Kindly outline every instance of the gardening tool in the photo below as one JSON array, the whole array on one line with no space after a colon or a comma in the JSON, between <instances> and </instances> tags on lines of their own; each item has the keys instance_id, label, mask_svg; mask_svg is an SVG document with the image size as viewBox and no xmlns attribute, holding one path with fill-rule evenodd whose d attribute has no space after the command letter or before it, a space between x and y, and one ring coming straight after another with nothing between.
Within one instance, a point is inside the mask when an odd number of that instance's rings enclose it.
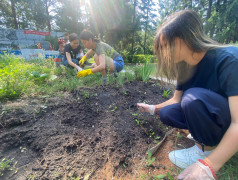
<instances>
[{"instance_id":1,"label":"gardening tool","mask_svg":"<svg viewBox=\"0 0 238 180\"><path fill-rule=\"evenodd\" d=\"M176 129L174 128L172 129L167 132L166 133L163 138L158 144L148 150L150 151L153 156L164 141L168 135L169 135Z\"/></svg>"}]
</instances>

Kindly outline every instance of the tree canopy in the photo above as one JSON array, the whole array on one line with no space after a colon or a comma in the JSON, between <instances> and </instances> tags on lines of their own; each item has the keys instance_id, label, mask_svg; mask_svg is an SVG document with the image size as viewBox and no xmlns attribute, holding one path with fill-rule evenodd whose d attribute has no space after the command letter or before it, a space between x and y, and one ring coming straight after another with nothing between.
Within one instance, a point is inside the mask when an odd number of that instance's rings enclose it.
<instances>
[{"instance_id":1,"label":"tree canopy","mask_svg":"<svg viewBox=\"0 0 238 180\"><path fill-rule=\"evenodd\" d=\"M174 12L185 9L193 9L199 13L204 23L205 32L213 39L221 43L234 43L238 41L238 0L158 0L106 0L0 0L0 27L19 29L28 29L46 31L61 31L70 33L74 32L78 34L84 29L89 29L103 40L109 42L121 52L135 54L152 54L153 39L157 26L161 24L166 16Z\"/></svg>"}]
</instances>

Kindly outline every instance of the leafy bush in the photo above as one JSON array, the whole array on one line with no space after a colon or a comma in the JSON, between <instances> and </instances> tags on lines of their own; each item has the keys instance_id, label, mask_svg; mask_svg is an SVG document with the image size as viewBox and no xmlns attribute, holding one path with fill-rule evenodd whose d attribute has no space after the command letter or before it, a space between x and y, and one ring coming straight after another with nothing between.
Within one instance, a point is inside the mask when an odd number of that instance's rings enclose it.
<instances>
[{"instance_id":1,"label":"leafy bush","mask_svg":"<svg viewBox=\"0 0 238 180\"><path fill-rule=\"evenodd\" d=\"M5 55L0 57L0 65L1 63L0 70L0 99L2 98L6 98L11 99L19 97L24 90L24 86L26 79L27 78L23 77L25 72L18 68L19 64L20 64L24 61L22 59L14 57L14 56Z\"/></svg>"},{"instance_id":2,"label":"leafy bush","mask_svg":"<svg viewBox=\"0 0 238 180\"><path fill-rule=\"evenodd\" d=\"M4 56L0 56L0 65L1 63L0 70L0 99L13 99L17 98L23 94L23 93L35 91L37 88L37 86L42 84L45 85L47 81L52 81L56 79L58 77L53 74L50 73L55 69L54 67L49 65L49 61L45 60L44 61L40 60L38 60L37 64L36 62L32 62L26 61L25 60L18 57L6 55Z\"/></svg>"},{"instance_id":3,"label":"leafy bush","mask_svg":"<svg viewBox=\"0 0 238 180\"><path fill-rule=\"evenodd\" d=\"M153 55L145 55L142 54L138 55L127 55L125 58L123 55L125 63L134 63L134 64L138 63L141 64L139 63L152 62L150 63L155 62L155 59Z\"/></svg>"},{"instance_id":4,"label":"leafy bush","mask_svg":"<svg viewBox=\"0 0 238 180\"><path fill-rule=\"evenodd\" d=\"M52 37L54 36L47 36L46 35L45 40L51 43L53 50L58 50L59 46L58 45L58 37L56 36Z\"/></svg>"},{"instance_id":5,"label":"leafy bush","mask_svg":"<svg viewBox=\"0 0 238 180\"><path fill-rule=\"evenodd\" d=\"M152 71L152 67L147 61L143 64L145 65L140 65L136 66L135 70L134 68L135 75L135 79L138 81L142 81L147 82L149 79Z\"/></svg>"}]
</instances>

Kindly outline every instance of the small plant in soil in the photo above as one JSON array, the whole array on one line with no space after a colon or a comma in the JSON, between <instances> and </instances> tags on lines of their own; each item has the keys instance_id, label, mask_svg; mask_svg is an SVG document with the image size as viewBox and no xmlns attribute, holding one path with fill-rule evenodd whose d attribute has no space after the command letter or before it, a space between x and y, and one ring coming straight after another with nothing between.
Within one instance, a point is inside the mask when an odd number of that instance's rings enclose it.
<instances>
[{"instance_id":1,"label":"small plant in soil","mask_svg":"<svg viewBox=\"0 0 238 180\"><path fill-rule=\"evenodd\" d=\"M155 135L155 131L154 133L153 129L150 129L149 133L150 131L150 137L154 136Z\"/></svg>"},{"instance_id":2,"label":"small plant in soil","mask_svg":"<svg viewBox=\"0 0 238 180\"><path fill-rule=\"evenodd\" d=\"M124 163L123 162L123 167L126 168L127 168L126 164Z\"/></svg>"},{"instance_id":3,"label":"small plant in soil","mask_svg":"<svg viewBox=\"0 0 238 180\"><path fill-rule=\"evenodd\" d=\"M173 180L173 178L169 172L167 172L167 177L169 180Z\"/></svg>"},{"instance_id":4,"label":"small plant in soil","mask_svg":"<svg viewBox=\"0 0 238 180\"><path fill-rule=\"evenodd\" d=\"M159 142L158 141L160 138L160 136L156 136L154 139L154 141L157 145Z\"/></svg>"},{"instance_id":5,"label":"small plant in soil","mask_svg":"<svg viewBox=\"0 0 238 180\"><path fill-rule=\"evenodd\" d=\"M2 110L1 116L2 115L3 115L7 113L7 108L4 107Z\"/></svg>"},{"instance_id":6,"label":"small plant in soil","mask_svg":"<svg viewBox=\"0 0 238 180\"><path fill-rule=\"evenodd\" d=\"M83 97L86 99L88 99L90 96L89 92L85 91L83 91Z\"/></svg>"},{"instance_id":7,"label":"small plant in soil","mask_svg":"<svg viewBox=\"0 0 238 180\"><path fill-rule=\"evenodd\" d=\"M152 175L151 179L154 180L161 179L165 178L165 175L161 175L163 174L159 175Z\"/></svg>"},{"instance_id":8,"label":"small plant in soil","mask_svg":"<svg viewBox=\"0 0 238 180\"><path fill-rule=\"evenodd\" d=\"M162 96L167 99L169 98L169 94L172 92L168 89L169 90L164 90Z\"/></svg>"},{"instance_id":9,"label":"small plant in soil","mask_svg":"<svg viewBox=\"0 0 238 180\"><path fill-rule=\"evenodd\" d=\"M109 108L112 112L117 110L118 107L115 105L110 105Z\"/></svg>"},{"instance_id":10,"label":"small plant in soil","mask_svg":"<svg viewBox=\"0 0 238 180\"><path fill-rule=\"evenodd\" d=\"M12 160L14 159L8 160L4 158L3 158L0 163L0 176L3 176L5 174L3 173L10 170L11 172L13 169L12 164Z\"/></svg>"},{"instance_id":11,"label":"small plant in soil","mask_svg":"<svg viewBox=\"0 0 238 180\"><path fill-rule=\"evenodd\" d=\"M180 132L177 132L176 137L179 139L183 138L183 135L180 134Z\"/></svg>"},{"instance_id":12,"label":"small plant in soil","mask_svg":"<svg viewBox=\"0 0 238 180\"><path fill-rule=\"evenodd\" d=\"M35 175L31 174L27 176L26 179L27 180L34 180L35 179Z\"/></svg>"},{"instance_id":13,"label":"small plant in soil","mask_svg":"<svg viewBox=\"0 0 238 180\"><path fill-rule=\"evenodd\" d=\"M147 166L150 167L155 160L155 157L152 157L152 155L151 151L146 152L148 153L147 162Z\"/></svg>"},{"instance_id":14,"label":"small plant in soil","mask_svg":"<svg viewBox=\"0 0 238 180\"><path fill-rule=\"evenodd\" d=\"M135 119L135 120L138 126L139 124L140 126L140 120L139 119Z\"/></svg>"}]
</instances>

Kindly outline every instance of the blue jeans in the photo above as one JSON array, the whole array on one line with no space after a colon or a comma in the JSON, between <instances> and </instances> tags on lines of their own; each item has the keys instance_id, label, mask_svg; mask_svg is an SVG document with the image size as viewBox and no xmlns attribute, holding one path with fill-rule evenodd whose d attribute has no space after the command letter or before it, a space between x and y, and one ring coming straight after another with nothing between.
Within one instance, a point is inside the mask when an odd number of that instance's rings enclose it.
<instances>
[{"instance_id":1,"label":"blue jeans","mask_svg":"<svg viewBox=\"0 0 238 180\"><path fill-rule=\"evenodd\" d=\"M70 66L66 57L63 57L62 60L62 64L65 66L72 68L75 68L71 66ZM72 59L72 62L77 65L79 65L79 61L76 59Z\"/></svg>"},{"instance_id":2,"label":"blue jeans","mask_svg":"<svg viewBox=\"0 0 238 180\"><path fill-rule=\"evenodd\" d=\"M172 104L163 108L159 111L160 120L164 123L170 126L183 129L188 129L195 140L200 143L209 146L214 146L218 144L221 140L223 136L228 128L231 122L231 118L228 100L224 97L214 92L207 89L199 88L191 88L184 92L182 98L181 103Z\"/></svg>"},{"instance_id":3,"label":"blue jeans","mask_svg":"<svg viewBox=\"0 0 238 180\"><path fill-rule=\"evenodd\" d=\"M124 62L123 58L119 55L117 55L113 60L115 68L115 69L116 72L120 72L122 70L124 66Z\"/></svg>"}]
</instances>

